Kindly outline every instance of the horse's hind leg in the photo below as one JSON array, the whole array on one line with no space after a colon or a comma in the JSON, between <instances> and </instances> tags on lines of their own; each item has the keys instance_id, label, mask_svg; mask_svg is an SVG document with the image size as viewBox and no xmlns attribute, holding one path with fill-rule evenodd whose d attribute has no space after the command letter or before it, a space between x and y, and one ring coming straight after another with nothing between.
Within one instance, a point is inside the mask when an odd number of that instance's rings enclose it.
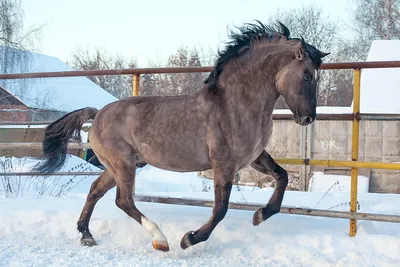
<instances>
[{"instance_id":1,"label":"horse's hind leg","mask_svg":"<svg viewBox=\"0 0 400 267\"><path fill-rule=\"evenodd\" d=\"M169 251L167 239L156 224L149 219L143 214L138 210L134 203L132 195L132 191L135 178L135 171L136 169L135 164L135 160L130 159L124 164L118 164L117 169L115 165L113 171L114 171L115 177L117 183L116 204L122 210L128 215L134 219L145 228L151 234L153 247L157 250L165 251Z\"/></svg>"},{"instance_id":2,"label":"horse's hind leg","mask_svg":"<svg viewBox=\"0 0 400 267\"><path fill-rule=\"evenodd\" d=\"M214 206L211 217L207 223L202 226L199 230L195 231L191 231L185 234L181 241L181 248L185 249L196 244L207 240L219 222L221 222L227 213L230 195L232 187L232 181L234 177L234 172L228 171L221 171L214 168Z\"/></svg>"},{"instance_id":3,"label":"horse's hind leg","mask_svg":"<svg viewBox=\"0 0 400 267\"><path fill-rule=\"evenodd\" d=\"M255 213L253 217L253 225L258 225L262 222L266 220L273 215L280 212L281 206L283 199L285 190L288 183L288 175L285 169L284 169L276 163L268 153L264 150L261 154L250 166L259 171L265 174L268 174L273 176L276 182L275 190L268 203L265 207L258 209Z\"/></svg>"},{"instance_id":4,"label":"horse's hind leg","mask_svg":"<svg viewBox=\"0 0 400 267\"><path fill-rule=\"evenodd\" d=\"M77 222L79 232L83 233L82 234L81 243L86 246L92 246L97 244L92 235L89 230L89 222L93 211L96 204L99 199L105 195L105 193L116 185L114 179L109 171L105 170L93 183L92 185L85 204L82 210L78 223Z\"/></svg>"}]
</instances>

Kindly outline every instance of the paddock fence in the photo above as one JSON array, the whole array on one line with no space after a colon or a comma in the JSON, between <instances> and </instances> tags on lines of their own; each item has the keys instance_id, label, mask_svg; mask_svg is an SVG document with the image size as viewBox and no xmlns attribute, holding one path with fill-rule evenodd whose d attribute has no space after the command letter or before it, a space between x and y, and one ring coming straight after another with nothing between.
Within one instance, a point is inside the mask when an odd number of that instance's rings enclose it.
<instances>
[{"instance_id":1,"label":"paddock fence","mask_svg":"<svg viewBox=\"0 0 400 267\"><path fill-rule=\"evenodd\" d=\"M333 218L350 219L349 235L352 237L356 235L357 229L357 220L365 220L400 223L400 215L378 214L357 212L357 196L358 168L371 168L391 170L400 170L400 163L365 161L359 161L359 141L360 121L365 120L388 121L400 121L400 114L360 114L360 90L361 70L373 68L400 68L400 61L375 61L373 62L360 62L326 63L322 65L320 69L329 70L350 69L354 70L353 109L353 113L343 114L317 114L317 120L352 121L352 150L351 161L341 160L298 158L274 158L280 164L310 166L343 167L351 168L350 212L315 209L308 209L283 206L280 212L287 214L327 217ZM38 78L114 75L133 75L133 82L132 95L137 97L140 93L139 87L140 75L148 74L211 72L212 67L206 67L149 68L116 69L83 71L46 72L7 74L0 74L0 79L15 79ZM135 200L145 202L150 202L167 204L212 207L214 202L199 199L150 196L134 194ZM0 173L0 176L24 176L61 175L97 175L102 173L84 172L43 173L33 172L20 172L16 173ZM41 149L41 143L0 143L0 150L25 147L31 149ZM254 203L232 203L228 204L232 209L247 210L254 210L266 204ZM68 149L90 149L90 143L69 143ZM47 125L51 122L3 122L0 125L33 124ZM273 120L292 120L294 115L288 114L273 114Z\"/></svg>"}]
</instances>

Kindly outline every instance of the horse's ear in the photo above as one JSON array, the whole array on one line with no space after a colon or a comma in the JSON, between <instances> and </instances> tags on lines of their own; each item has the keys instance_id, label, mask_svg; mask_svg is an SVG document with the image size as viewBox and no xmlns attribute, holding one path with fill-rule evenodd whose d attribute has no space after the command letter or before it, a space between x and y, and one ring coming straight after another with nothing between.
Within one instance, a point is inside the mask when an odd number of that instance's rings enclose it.
<instances>
[{"instance_id":1,"label":"horse's ear","mask_svg":"<svg viewBox=\"0 0 400 267\"><path fill-rule=\"evenodd\" d=\"M298 60L303 60L304 58L304 52L302 48L301 47L297 47L299 48L296 48L295 53L295 58Z\"/></svg>"},{"instance_id":2,"label":"horse's ear","mask_svg":"<svg viewBox=\"0 0 400 267\"><path fill-rule=\"evenodd\" d=\"M332 53L327 52L329 53L323 53L325 52L318 51L318 54L320 58L322 58L330 54Z\"/></svg>"},{"instance_id":3,"label":"horse's ear","mask_svg":"<svg viewBox=\"0 0 400 267\"><path fill-rule=\"evenodd\" d=\"M287 38L289 38L290 34L290 32L288 28L282 23L279 21L278 20L279 30L280 28L280 33L286 37Z\"/></svg>"}]
</instances>

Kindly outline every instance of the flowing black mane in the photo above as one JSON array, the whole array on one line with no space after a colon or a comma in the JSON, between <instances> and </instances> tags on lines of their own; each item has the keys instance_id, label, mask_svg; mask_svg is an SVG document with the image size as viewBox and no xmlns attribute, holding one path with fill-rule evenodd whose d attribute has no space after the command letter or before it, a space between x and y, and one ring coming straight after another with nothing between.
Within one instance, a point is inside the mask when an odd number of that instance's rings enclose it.
<instances>
[{"instance_id":1,"label":"flowing black mane","mask_svg":"<svg viewBox=\"0 0 400 267\"><path fill-rule=\"evenodd\" d=\"M229 36L231 40L227 44L224 50L218 52L218 58L214 68L210 73L208 77L204 82L207 86L209 91L214 92L219 89L217 82L219 76L223 69L223 65L232 59L240 56L247 52L255 42L272 42L284 37L288 40L297 40L301 42L305 50L309 55L316 68L319 68L322 63L320 53L315 47L305 42L303 38L299 39L290 37L290 31L285 25L278 21L279 30L276 30L269 26L265 25L256 19L257 24L247 23L242 27L235 27L240 31L236 32L230 31Z\"/></svg>"}]
</instances>

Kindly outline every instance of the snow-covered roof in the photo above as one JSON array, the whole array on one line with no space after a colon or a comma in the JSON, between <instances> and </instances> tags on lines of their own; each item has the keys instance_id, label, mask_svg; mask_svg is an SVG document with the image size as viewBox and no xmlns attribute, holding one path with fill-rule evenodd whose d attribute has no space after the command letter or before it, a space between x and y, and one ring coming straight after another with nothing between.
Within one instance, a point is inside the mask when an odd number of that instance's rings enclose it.
<instances>
[{"instance_id":1,"label":"snow-covered roof","mask_svg":"<svg viewBox=\"0 0 400 267\"><path fill-rule=\"evenodd\" d=\"M1 86L0 87L0 96L2 96L0 100L0 104L4 103L4 102L8 104L9 103L11 104L12 102L16 103L20 105L23 105L27 107L28 105L25 104L19 97L14 95L13 93L6 89ZM8 98L13 98L12 100Z\"/></svg>"},{"instance_id":2,"label":"snow-covered roof","mask_svg":"<svg viewBox=\"0 0 400 267\"><path fill-rule=\"evenodd\" d=\"M360 109L361 113L389 113L400 114L400 68L384 68L382 69L363 69L361 72L361 93L360 97L361 105ZM393 61L400 60L400 40L378 40L373 41L366 61Z\"/></svg>"},{"instance_id":3,"label":"snow-covered roof","mask_svg":"<svg viewBox=\"0 0 400 267\"><path fill-rule=\"evenodd\" d=\"M53 109L67 112L89 106L100 109L107 104L119 100L103 89L86 77L62 77L60 78L47 78L25 79L0 80L0 85L12 92L12 94L17 96L30 107L35 108L42 108ZM14 61L5 73L38 72L70 71L75 70L57 58L37 53L11 49L0 46L0 55L3 57L5 53L9 53L11 59L17 55L28 55L27 60L19 61ZM0 71L4 72L2 67L0 62Z\"/></svg>"}]
</instances>

